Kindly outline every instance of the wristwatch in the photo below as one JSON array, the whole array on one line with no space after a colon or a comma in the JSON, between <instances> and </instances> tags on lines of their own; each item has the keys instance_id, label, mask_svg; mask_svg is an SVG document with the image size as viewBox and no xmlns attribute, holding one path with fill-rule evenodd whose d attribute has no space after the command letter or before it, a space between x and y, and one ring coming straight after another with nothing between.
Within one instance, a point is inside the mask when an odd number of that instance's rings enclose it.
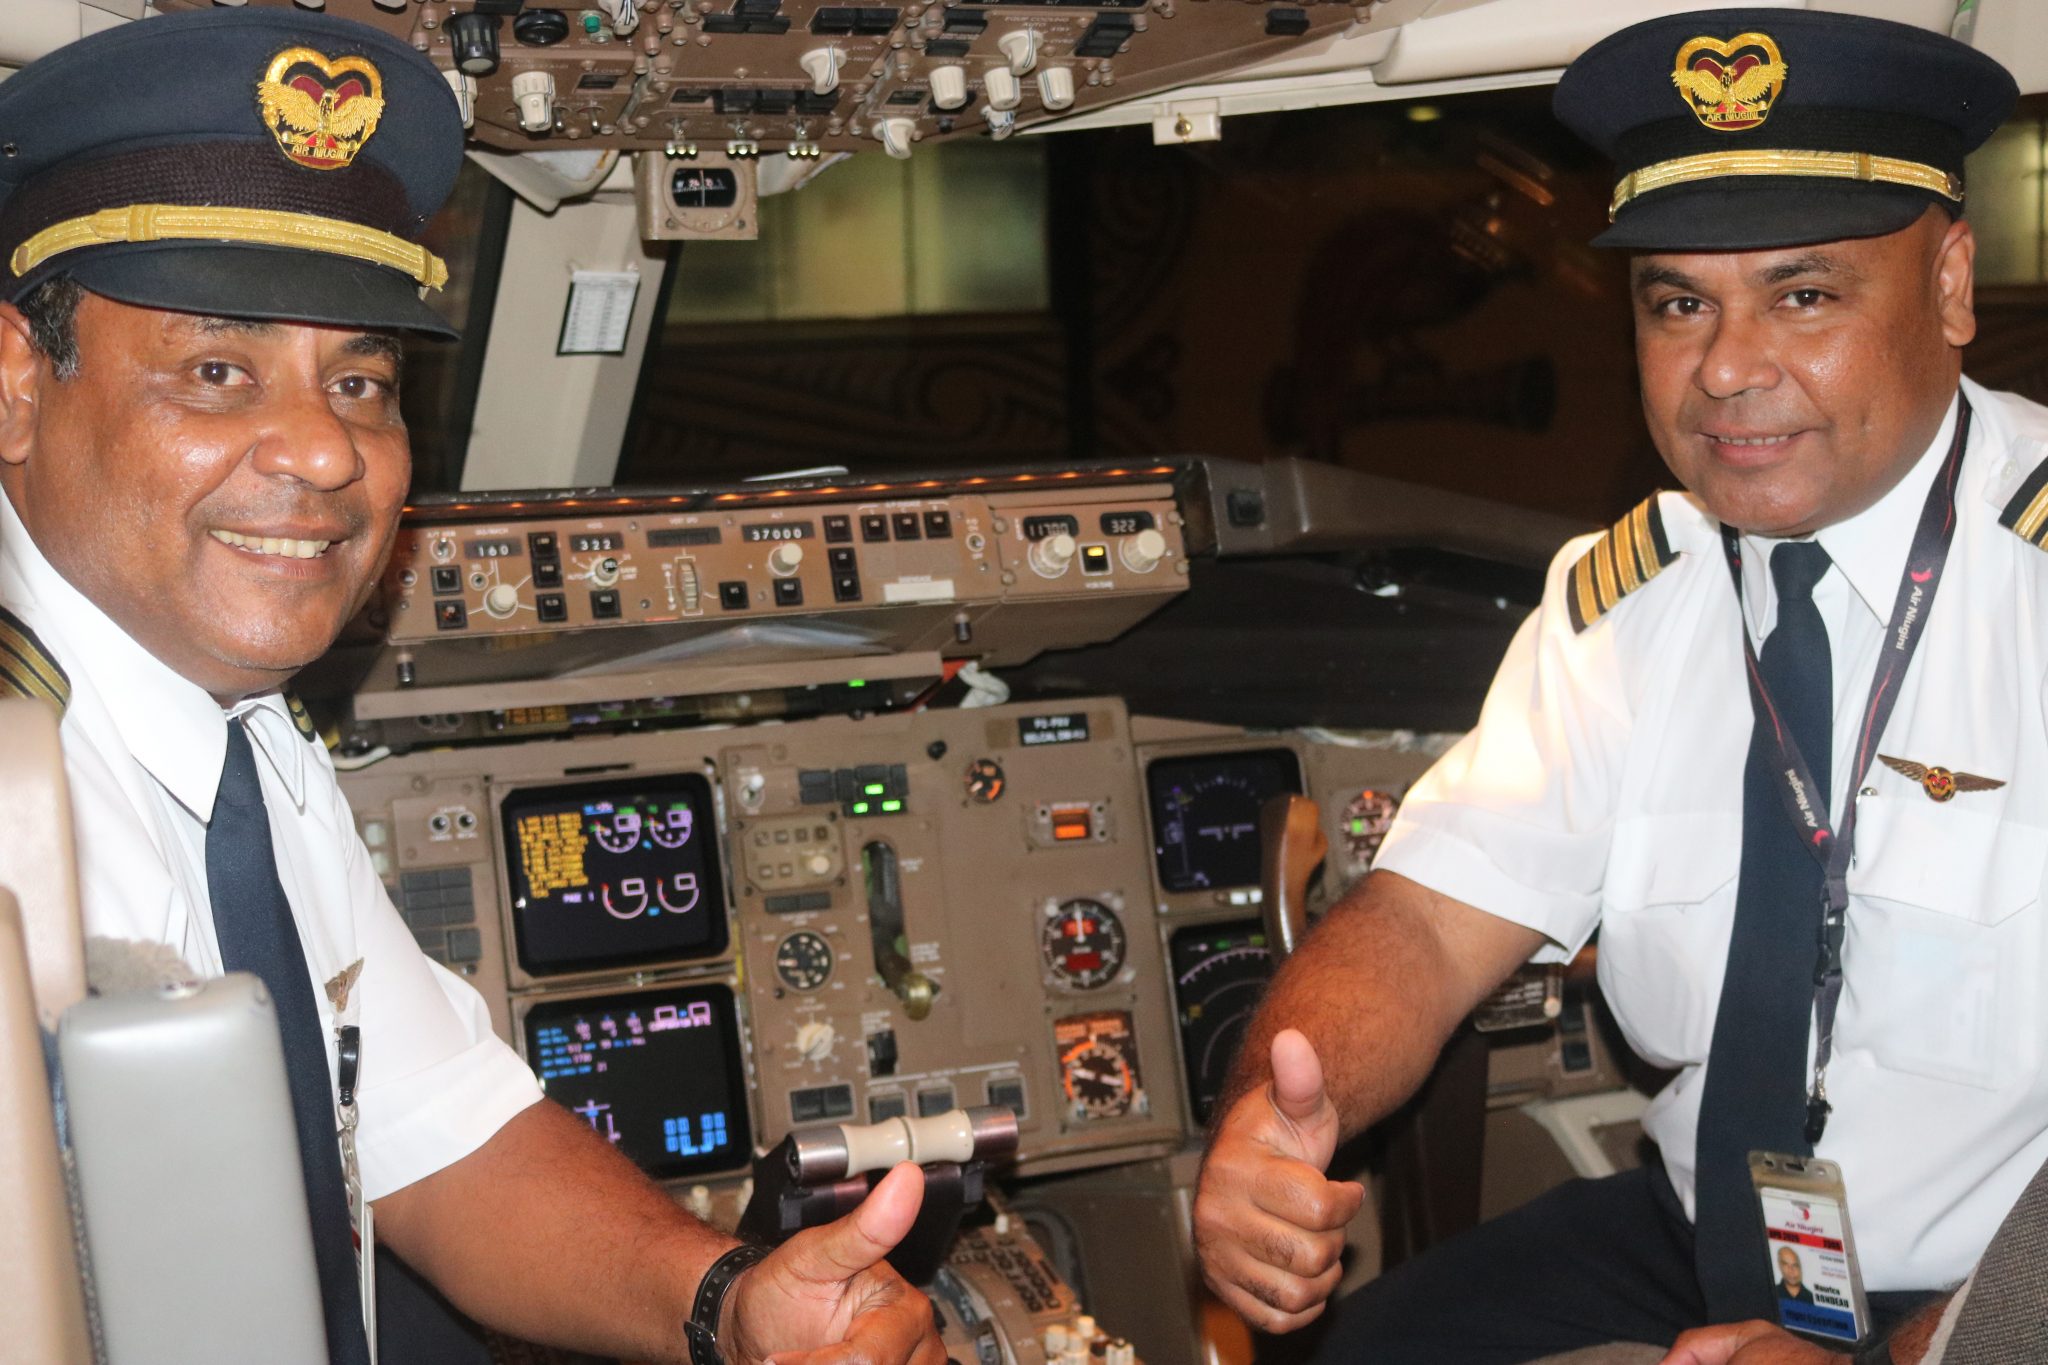
<instances>
[{"instance_id":1,"label":"wristwatch","mask_svg":"<svg viewBox=\"0 0 2048 1365\"><path fill-rule=\"evenodd\" d=\"M721 1350L717 1332L725 1298L742 1272L766 1258L768 1250L749 1244L741 1244L725 1252L708 1267L700 1282L690 1318L684 1325L684 1333L690 1348L692 1365L729 1365Z\"/></svg>"}]
</instances>

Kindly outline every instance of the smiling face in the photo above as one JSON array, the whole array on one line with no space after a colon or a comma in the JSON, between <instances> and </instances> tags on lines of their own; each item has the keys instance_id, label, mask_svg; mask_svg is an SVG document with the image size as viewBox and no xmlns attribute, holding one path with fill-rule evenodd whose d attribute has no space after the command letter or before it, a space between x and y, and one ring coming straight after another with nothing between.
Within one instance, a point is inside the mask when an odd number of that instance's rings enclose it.
<instances>
[{"instance_id":1,"label":"smiling face","mask_svg":"<svg viewBox=\"0 0 2048 1365\"><path fill-rule=\"evenodd\" d=\"M1935 436L1960 376L1959 348L1975 336L1971 283L1975 241L1967 225L1931 208L1915 225L1887 236L1767 251L1641 255L1631 267L1644 412L1653 438L1674 475L1721 521L1744 531L1780 536L1802 534L1846 519L1872 505L1906 473Z\"/></svg>"},{"instance_id":2,"label":"smiling face","mask_svg":"<svg viewBox=\"0 0 2048 1365\"><path fill-rule=\"evenodd\" d=\"M77 311L78 373L62 381L32 348L20 313L0 305L0 484L51 565L151 653L223 701L275 686L324 652L368 595L389 552L410 477L409 446L398 408L399 346L390 336L287 323L251 323L134 307L87 294Z\"/></svg>"}]
</instances>

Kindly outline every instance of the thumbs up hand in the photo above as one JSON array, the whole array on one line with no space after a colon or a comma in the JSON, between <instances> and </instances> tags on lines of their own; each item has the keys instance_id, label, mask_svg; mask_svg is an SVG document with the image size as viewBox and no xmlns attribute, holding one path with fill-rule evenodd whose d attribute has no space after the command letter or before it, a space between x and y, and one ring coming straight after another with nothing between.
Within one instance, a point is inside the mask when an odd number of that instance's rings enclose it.
<instances>
[{"instance_id":1,"label":"thumbs up hand","mask_svg":"<svg viewBox=\"0 0 2048 1365\"><path fill-rule=\"evenodd\" d=\"M923 1195L922 1171L906 1162L883 1177L857 1209L832 1224L798 1233L742 1275L728 1294L718 1337L732 1365L941 1365L947 1360L929 1301L895 1272L884 1259L913 1226Z\"/></svg>"},{"instance_id":2,"label":"thumbs up hand","mask_svg":"<svg viewBox=\"0 0 2048 1365\"><path fill-rule=\"evenodd\" d=\"M1194 1213L1194 1239L1208 1285L1252 1326L1274 1333L1292 1331L1318 1317L1340 1278L1345 1226L1363 1203L1364 1189L1358 1183L1329 1181L1323 1174L1341 1135L1341 1118L1325 1091L1322 1065L1307 1037L1289 1028L1272 1039L1270 1083L1236 1100L1216 1129L1204 1162Z\"/></svg>"}]
</instances>

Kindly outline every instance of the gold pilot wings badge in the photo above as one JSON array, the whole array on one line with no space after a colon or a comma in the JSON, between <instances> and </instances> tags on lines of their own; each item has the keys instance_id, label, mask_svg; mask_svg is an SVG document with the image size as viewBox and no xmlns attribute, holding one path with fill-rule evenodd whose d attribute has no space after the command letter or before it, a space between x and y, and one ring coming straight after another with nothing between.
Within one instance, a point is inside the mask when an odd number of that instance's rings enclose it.
<instances>
[{"instance_id":1,"label":"gold pilot wings badge","mask_svg":"<svg viewBox=\"0 0 2048 1365\"><path fill-rule=\"evenodd\" d=\"M1877 757L1890 768L1911 780L1919 783L1930 799L1939 803L1951 800L1960 793L1994 790L2006 785L2005 781L1898 758L1880 753Z\"/></svg>"},{"instance_id":2,"label":"gold pilot wings badge","mask_svg":"<svg viewBox=\"0 0 2048 1365\"><path fill-rule=\"evenodd\" d=\"M1666 534L1657 496L1653 494L1616 522L1570 570L1566 584L1567 605L1574 633L1582 633L1627 595L1649 581L1677 558Z\"/></svg>"},{"instance_id":3,"label":"gold pilot wings badge","mask_svg":"<svg viewBox=\"0 0 2048 1365\"><path fill-rule=\"evenodd\" d=\"M293 47L275 55L255 89L263 122L287 157L299 165L321 170L344 169L374 132L384 110L381 76L375 65L359 55L332 59L308 47Z\"/></svg>"}]
</instances>

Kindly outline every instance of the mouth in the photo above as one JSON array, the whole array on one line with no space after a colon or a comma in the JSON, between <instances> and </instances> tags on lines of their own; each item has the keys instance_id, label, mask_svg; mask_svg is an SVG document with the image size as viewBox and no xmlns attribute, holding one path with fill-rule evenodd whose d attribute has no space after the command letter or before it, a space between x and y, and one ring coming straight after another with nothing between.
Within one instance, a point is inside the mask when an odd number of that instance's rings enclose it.
<instances>
[{"instance_id":1,"label":"mouth","mask_svg":"<svg viewBox=\"0 0 2048 1365\"><path fill-rule=\"evenodd\" d=\"M214 527L207 533L218 543L256 555L299 560L317 559L335 543L332 539L314 539L291 537L250 535Z\"/></svg>"},{"instance_id":2,"label":"mouth","mask_svg":"<svg viewBox=\"0 0 2048 1365\"><path fill-rule=\"evenodd\" d=\"M1697 434L1708 443L1715 458L1722 463L1739 467L1757 467L1775 464L1786 457L1794 443L1807 433L1803 430L1780 433L1772 433L1702 430Z\"/></svg>"}]
</instances>

